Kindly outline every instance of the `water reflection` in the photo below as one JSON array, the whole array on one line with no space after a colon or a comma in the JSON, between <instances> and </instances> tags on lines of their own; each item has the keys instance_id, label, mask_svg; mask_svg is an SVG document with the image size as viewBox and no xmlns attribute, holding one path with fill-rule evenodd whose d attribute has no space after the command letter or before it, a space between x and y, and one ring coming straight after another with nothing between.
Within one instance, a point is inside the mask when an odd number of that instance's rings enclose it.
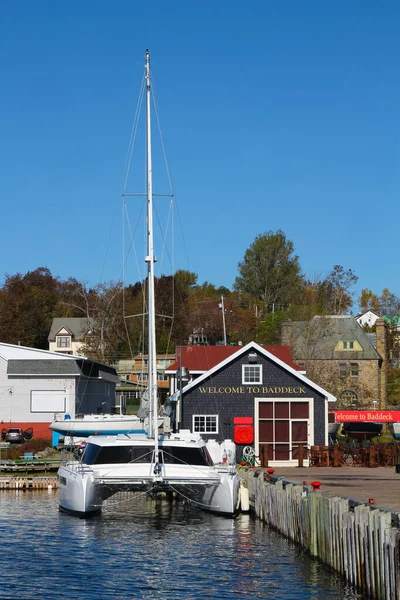
<instances>
[{"instance_id":1,"label":"water reflection","mask_svg":"<svg viewBox=\"0 0 400 600\"><path fill-rule=\"evenodd\" d=\"M353 600L363 598L342 583L340 579L249 515L241 515L235 520L221 518L189 509L183 504L151 501L142 496L122 496L106 506L103 514L91 520L81 520L59 513L56 494L33 492L21 493L5 492L0 494L0 533L3 551L0 555L0 567L3 575L0 598L55 599L79 596L79 600L112 598L117 600L170 598L175 599L234 599L251 598L297 600Z\"/></svg>"}]
</instances>

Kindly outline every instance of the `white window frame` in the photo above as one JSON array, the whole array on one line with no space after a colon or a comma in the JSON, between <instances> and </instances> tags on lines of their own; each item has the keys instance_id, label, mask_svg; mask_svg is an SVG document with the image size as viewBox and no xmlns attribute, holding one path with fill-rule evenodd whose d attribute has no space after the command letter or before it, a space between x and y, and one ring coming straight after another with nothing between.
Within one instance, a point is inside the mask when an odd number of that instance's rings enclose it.
<instances>
[{"instance_id":1,"label":"white window frame","mask_svg":"<svg viewBox=\"0 0 400 600\"><path fill-rule=\"evenodd\" d=\"M56 337L57 348L70 348L71 346L71 336L65 335L61 335ZM64 344L62 343L63 339L66 343Z\"/></svg>"},{"instance_id":2,"label":"white window frame","mask_svg":"<svg viewBox=\"0 0 400 600\"><path fill-rule=\"evenodd\" d=\"M262 366L264 365L258 364L243 364L242 367L242 385L262 384ZM251 381L246 381L245 378L245 370L249 368L257 368L259 372L259 376L257 380Z\"/></svg>"},{"instance_id":3,"label":"white window frame","mask_svg":"<svg viewBox=\"0 0 400 600\"><path fill-rule=\"evenodd\" d=\"M192 414L192 429L193 433L214 434L219 434L219 414ZM211 429L207 430L206 423L206 418L215 418L215 429ZM195 419L200 418L204 419L204 427L201 429L195 430Z\"/></svg>"}]
</instances>

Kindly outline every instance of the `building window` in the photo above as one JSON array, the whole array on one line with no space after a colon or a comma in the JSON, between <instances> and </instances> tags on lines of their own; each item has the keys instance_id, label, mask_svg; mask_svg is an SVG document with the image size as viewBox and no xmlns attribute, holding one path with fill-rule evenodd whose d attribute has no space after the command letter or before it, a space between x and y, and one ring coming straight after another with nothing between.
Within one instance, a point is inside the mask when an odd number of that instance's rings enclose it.
<instances>
[{"instance_id":1,"label":"building window","mask_svg":"<svg viewBox=\"0 0 400 600\"><path fill-rule=\"evenodd\" d=\"M339 366L339 374L342 379L346 378L347 374L347 367L346 363L340 363Z\"/></svg>"},{"instance_id":2,"label":"building window","mask_svg":"<svg viewBox=\"0 0 400 600\"><path fill-rule=\"evenodd\" d=\"M350 368L350 376L353 378L357 378L359 375L359 367L358 363L351 363Z\"/></svg>"},{"instance_id":3,"label":"building window","mask_svg":"<svg viewBox=\"0 0 400 600\"><path fill-rule=\"evenodd\" d=\"M252 383L257 384L262 384L262 365L257 365L252 364L248 365L242 365L242 384L250 384Z\"/></svg>"},{"instance_id":4,"label":"building window","mask_svg":"<svg viewBox=\"0 0 400 600\"><path fill-rule=\"evenodd\" d=\"M218 433L218 415L193 415L193 432L202 433Z\"/></svg>"},{"instance_id":5,"label":"building window","mask_svg":"<svg viewBox=\"0 0 400 600\"><path fill-rule=\"evenodd\" d=\"M354 348L354 342L352 341L343 341L343 350L353 350Z\"/></svg>"},{"instance_id":6,"label":"building window","mask_svg":"<svg viewBox=\"0 0 400 600\"><path fill-rule=\"evenodd\" d=\"M355 392L351 390L345 390L340 396L340 398L343 402L344 405L351 407L355 406L357 401L357 396Z\"/></svg>"},{"instance_id":7,"label":"building window","mask_svg":"<svg viewBox=\"0 0 400 600\"><path fill-rule=\"evenodd\" d=\"M71 344L71 338L66 336L61 336L57 337L57 347L60 348L69 348Z\"/></svg>"}]
</instances>

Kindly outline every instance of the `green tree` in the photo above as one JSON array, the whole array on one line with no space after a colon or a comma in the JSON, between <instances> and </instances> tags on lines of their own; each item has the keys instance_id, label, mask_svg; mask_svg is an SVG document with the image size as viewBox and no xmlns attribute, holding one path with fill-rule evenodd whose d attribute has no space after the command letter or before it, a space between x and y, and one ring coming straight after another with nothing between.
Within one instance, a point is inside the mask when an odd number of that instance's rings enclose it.
<instances>
[{"instance_id":1,"label":"green tree","mask_svg":"<svg viewBox=\"0 0 400 600\"><path fill-rule=\"evenodd\" d=\"M354 273L352 269L345 270L343 266L339 265L335 265L328 276L321 284L320 292L324 297L324 304L328 314L338 315L347 313L353 305L353 294L350 290L351 287L356 284L358 280L358 276Z\"/></svg>"},{"instance_id":2,"label":"green tree","mask_svg":"<svg viewBox=\"0 0 400 600\"><path fill-rule=\"evenodd\" d=\"M303 279L298 257L293 254L294 250L293 243L287 239L283 231L277 229L276 233L272 231L257 236L254 242L246 251L243 260L238 264L239 274L235 281L234 289L241 294L258 300L261 304L263 313L274 310L281 310L286 308L296 295L303 284Z\"/></svg>"}]
</instances>

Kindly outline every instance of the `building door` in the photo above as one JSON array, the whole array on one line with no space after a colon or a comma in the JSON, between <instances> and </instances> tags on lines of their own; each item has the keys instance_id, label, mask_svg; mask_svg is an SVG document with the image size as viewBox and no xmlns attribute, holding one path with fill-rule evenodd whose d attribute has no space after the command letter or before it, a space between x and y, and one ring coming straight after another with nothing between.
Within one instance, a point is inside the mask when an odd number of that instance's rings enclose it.
<instances>
[{"instance_id":1,"label":"building door","mask_svg":"<svg viewBox=\"0 0 400 600\"><path fill-rule=\"evenodd\" d=\"M307 458L307 449L311 444L310 436L312 431L311 422L313 399L280 399L266 400L256 399L256 419L258 434L256 441L258 445L256 452L261 458L264 446L268 446L268 460L276 462L297 462L299 444L303 445L305 449L304 458Z\"/></svg>"}]
</instances>

